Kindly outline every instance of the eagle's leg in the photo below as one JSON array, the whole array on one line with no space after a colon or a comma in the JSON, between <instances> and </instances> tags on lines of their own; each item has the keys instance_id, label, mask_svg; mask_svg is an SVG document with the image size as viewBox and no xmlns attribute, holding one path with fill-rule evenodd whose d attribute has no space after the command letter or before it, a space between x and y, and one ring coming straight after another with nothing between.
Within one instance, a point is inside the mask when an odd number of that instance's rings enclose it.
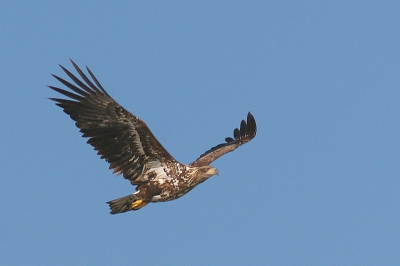
<instances>
[{"instance_id":1,"label":"eagle's leg","mask_svg":"<svg viewBox=\"0 0 400 266\"><path fill-rule=\"evenodd\" d=\"M107 202L111 210L111 214L123 213L129 211L134 210L138 210L143 207L150 203L153 196L161 194L161 190L158 186L151 183L146 183L142 185L137 187L137 191L130 195L117 199Z\"/></svg>"},{"instance_id":2,"label":"eagle's leg","mask_svg":"<svg viewBox=\"0 0 400 266\"><path fill-rule=\"evenodd\" d=\"M137 192L130 195L117 199L107 202L108 203L111 210L111 214L123 213L132 210L137 210L147 205L150 202L141 198L138 194L138 192Z\"/></svg>"},{"instance_id":3,"label":"eagle's leg","mask_svg":"<svg viewBox=\"0 0 400 266\"><path fill-rule=\"evenodd\" d=\"M137 200L133 202L132 202L131 206L133 210L137 210L147 205L148 203L141 199L139 199Z\"/></svg>"}]
</instances>

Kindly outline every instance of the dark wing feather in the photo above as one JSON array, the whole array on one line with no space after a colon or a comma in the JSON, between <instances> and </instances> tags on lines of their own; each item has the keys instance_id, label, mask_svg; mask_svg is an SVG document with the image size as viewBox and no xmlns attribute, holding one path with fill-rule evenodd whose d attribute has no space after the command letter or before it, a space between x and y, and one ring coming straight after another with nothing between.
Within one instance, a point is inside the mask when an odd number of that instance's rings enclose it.
<instances>
[{"instance_id":1,"label":"dark wing feather","mask_svg":"<svg viewBox=\"0 0 400 266\"><path fill-rule=\"evenodd\" d=\"M144 122L129 112L120 105L112 98L108 94L103 88L88 67L87 69L94 83L83 73L75 63L71 60L74 67L86 84L80 80L69 71L61 66L64 71L77 86L76 86L57 76L52 75L73 92L68 91L52 86L48 87L71 99L50 98L59 106L75 121L83 136L90 138L87 142L97 150L99 155L110 164L110 169L114 169L114 173L123 174L124 178L131 180L131 184L139 184L146 181L145 177L139 178L143 172L153 167L159 167L165 162L173 163L177 161L168 153L158 141Z\"/></svg>"},{"instance_id":2,"label":"dark wing feather","mask_svg":"<svg viewBox=\"0 0 400 266\"><path fill-rule=\"evenodd\" d=\"M252 114L249 112L247 116L247 123L243 119L240 125L240 129L236 128L234 130L234 138L229 137L225 138L226 143L223 143L216 146L207 151L199 157L196 161L191 164L191 166L203 166L208 165L223 155L234 150L240 146L248 142L253 139L256 135L256 131L257 129L255 120Z\"/></svg>"}]
</instances>

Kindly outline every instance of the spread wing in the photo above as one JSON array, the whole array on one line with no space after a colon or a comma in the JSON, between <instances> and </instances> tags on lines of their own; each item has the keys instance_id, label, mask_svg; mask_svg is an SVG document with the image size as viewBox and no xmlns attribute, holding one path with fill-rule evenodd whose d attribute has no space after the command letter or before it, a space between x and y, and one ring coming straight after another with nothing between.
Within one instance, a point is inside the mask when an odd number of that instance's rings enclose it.
<instances>
[{"instance_id":1,"label":"spread wing","mask_svg":"<svg viewBox=\"0 0 400 266\"><path fill-rule=\"evenodd\" d=\"M249 112L247 116L247 123L243 119L240 125L240 129L236 128L234 130L234 138L229 137L225 138L226 143L223 143L216 146L207 151L199 157L196 161L191 164L191 166L203 166L208 165L223 155L234 150L240 146L248 142L253 139L256 135L256 131L257 129L255 120L252 114Z\"/></svg>"},{"instance_id":2,"label":"spread wing","mask_svg":"<svg viewBox=\"0 0 400 266\"><path fill-rule=\"evenodd\" d=\"M72 92L52 86L50 88L70 98L68 99L50 98L68 114L76 123L83 137L89 137L88 143L94 147L98 154L110 164L110 169L114 169L114 173L123 174L123 177L130 180L132 184L139 184L147 181L149 177L141 174L149 169L163 166L166 161L174 163L174 159L157 140L144 122L124 108L109 96L90 70L86 67L93 81L88 78L71 59L71 61L74 67L84 81L84 83L62 66L60 66L63 70L77 86L53 74L56 79L69 88Z\"/></svg>"}]
</instances>

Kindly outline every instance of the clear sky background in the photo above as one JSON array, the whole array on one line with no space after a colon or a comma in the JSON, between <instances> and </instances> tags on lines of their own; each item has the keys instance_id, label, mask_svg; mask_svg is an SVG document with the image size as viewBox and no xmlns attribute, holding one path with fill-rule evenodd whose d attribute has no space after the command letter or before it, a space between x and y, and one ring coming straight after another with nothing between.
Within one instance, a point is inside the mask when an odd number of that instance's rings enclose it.
<instances>
[{"instance_id":1,"label":"clear sky background","mask_svg":"<svg viewBox=\"0 0 400 266\"><path fill-rule=\"evenodd\" d=\"M0 182L0 265L400 265L400 1L126 1L107 3L96 1L5 1L0 7L0 80L1 86L0 109L0 164L2 171ZM139 211L111 216L106 201L131 194L135 188L120 176L116 177L80 135L72 120L46 98L58 96L45 85L61 85L50 74L66 77L57 64L72 68L69 57L82 67L89 66L109 93L122 105L145 121L159 140L179 162L190 163L206 150L224 140L251 110L258 124L258 134L254 140L213 163L221 175L213 177L182 198L172 202L151 204Z\"/></svg>"}]
</instances>

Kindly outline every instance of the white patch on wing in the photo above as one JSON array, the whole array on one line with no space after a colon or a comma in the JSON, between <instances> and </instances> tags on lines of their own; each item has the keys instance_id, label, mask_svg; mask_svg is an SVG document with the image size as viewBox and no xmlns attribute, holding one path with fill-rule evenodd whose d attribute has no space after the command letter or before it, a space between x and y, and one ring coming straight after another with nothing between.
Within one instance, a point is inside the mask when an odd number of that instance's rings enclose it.
<instances>
[{"instance_id":1,"label":"white patch on wing","mask_svg":"<svg viewBox=\"0 0 400 266\"><path fill-rule=\"evenodd\" d=\"M168 175L165 171L165 169L163 165L160 161L156 160L155 161L151 161L147 163L146 164L144 168L143 167L144 172L142 180L156 180L161 184L165 182L165 180L170 178Z\"/></svg>"}]
</instances>

